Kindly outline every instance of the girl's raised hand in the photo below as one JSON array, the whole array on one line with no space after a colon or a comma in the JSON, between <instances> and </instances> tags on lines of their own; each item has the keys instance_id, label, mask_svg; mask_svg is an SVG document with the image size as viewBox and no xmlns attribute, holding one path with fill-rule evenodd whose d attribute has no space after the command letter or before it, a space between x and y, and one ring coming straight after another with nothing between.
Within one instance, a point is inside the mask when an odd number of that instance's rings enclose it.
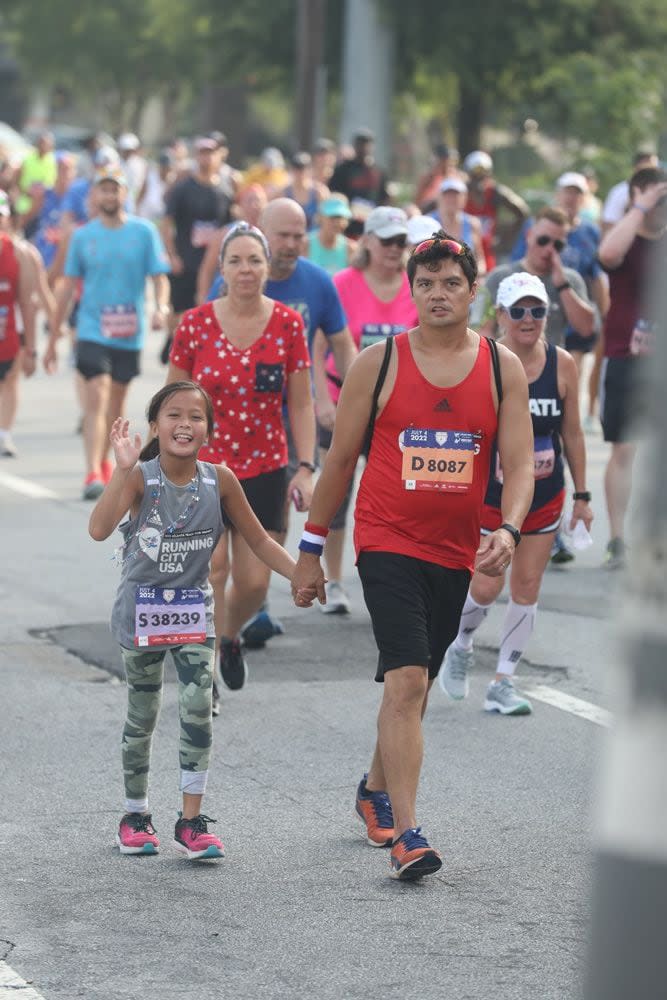
<instances>
[{"instance_id":1,"label":"girl's raised hand","mask_svg":"<svg viewBox=\"0 0 667 1000\"><path fill-rule=\"evenodd\" d=\"M126 471L132 470L138 461L142 446L141 436L136 432L133 442L129 435L129 419L118 418L114 421L110 434L110 442L113 448L117 467Z\"/></svg>"}]
</instances>

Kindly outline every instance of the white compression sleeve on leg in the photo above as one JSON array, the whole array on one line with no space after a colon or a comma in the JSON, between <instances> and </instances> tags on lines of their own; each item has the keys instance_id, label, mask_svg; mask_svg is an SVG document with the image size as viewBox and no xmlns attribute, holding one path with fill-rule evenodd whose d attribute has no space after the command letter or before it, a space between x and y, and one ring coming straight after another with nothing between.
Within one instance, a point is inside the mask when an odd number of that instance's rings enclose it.
<instances>
[{"instance_id":1,"label":"white compression sleeve on leg","mask_svg":"<svg viewBox=\"0 0 667 1000\"><path fill-rule=\"evenodd\" d=\"M472 649L474 633L488 615L489 609L494 605L480 605L472 598L469 591L462 611L458 634L454 642L454 646L461 650L468 651Z\"/></svg>"},{"instance_id":2,"label":"white compression sleeve on leg","mask_svg":"<svg viewBox=\"0 0 667 1000\"><path fill-rule=\"evenodd\" d=\"M497 673L512 676L533 631L536 617L537 604L527 605L517 604L510 598L503 626L497 669Z\"/></svg>"},{"instance_id":3,"label":"white compression sleeve on leg","mask_svg":"<svg viewBox=\"0 0 667 1000\"><path fill-rule=\"evenodd\" d=\"M205 793L208 776L208 770L198 772L181 770L181 791L188 794L197 795L202 795Z\"/></svg>"}]
</instances>

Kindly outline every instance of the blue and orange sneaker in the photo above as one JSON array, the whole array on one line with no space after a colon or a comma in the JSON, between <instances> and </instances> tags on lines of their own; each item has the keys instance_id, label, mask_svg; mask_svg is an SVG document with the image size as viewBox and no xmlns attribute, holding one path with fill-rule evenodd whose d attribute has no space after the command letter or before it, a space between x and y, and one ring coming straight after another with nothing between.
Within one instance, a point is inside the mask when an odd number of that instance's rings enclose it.
<instances>
[{"instance_id":1,"label":"blue and orange sneaker","mask_svg":"<svg viewBox=\"0 0 667 1000\"><path fill-rule=\"evenodd\" d=\"M366 837L368 844L374 847L386 847L391 845L395 834L393 815L389 795L384 791L375 791L367 790L366 783L368 775L364 774L357 790L355 806L356 812L366 827Z\"/></svg>"},{"instance_id":2,"label":"blue and orange sneaker","mask_svg":"<svg viewBox=\"0 0 667 1000\"><path fill-rule=\"evenodd\" d=\"M414 880L437 871L442 867L442 858L438 851L430 847L427 841L421 834L421 827L407 829L393 844L390 855L391 877L395 879Z\"/></svg>"},{"instance_id":3,"label":"blue and orange sneaker","mask_svg":"<svg viewBox=\"0 0 667 1000\"><path fill-rule=\"evenodd\" d=\"M191 819L184 819L179 812L179 818L175 826L174 841L174 847L180 852L186 855L191 860L210 858L219 858L224 857L224 846L219 838L207 832L207 824L217 821L201 814Z\"/></svg>"},{"instance_id":4,"label":"blue and orange sneaker","mask_svg":"<svg viewBox=\"0 0 667 1000\"><path fill-rule=\"evenodd\" d=\"M118 832L115 837L116 842L121 854L157 854L159 845L159 841L152 823L152 818L150 814L134 813L126 813L120 821Z\"/></svg>"}]
</instances>

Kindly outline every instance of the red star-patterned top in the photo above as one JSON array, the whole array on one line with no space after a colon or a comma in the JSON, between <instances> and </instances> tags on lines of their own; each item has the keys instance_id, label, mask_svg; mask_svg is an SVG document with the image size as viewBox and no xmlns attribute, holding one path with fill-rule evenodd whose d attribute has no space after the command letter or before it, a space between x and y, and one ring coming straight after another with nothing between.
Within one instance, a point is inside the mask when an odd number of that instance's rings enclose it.
<instances>
[{"instance_id":1,"label":"red star-patterned top","mask_svg":"<svg viewBox=\"0 0 667 1000\"><path fill-rule=\"evenodd\" d=\"M209 443L199 451L200 460L218 464L226 463L239 479L246 479L287 466L288 459L286 436L282 415L283 391L290 374L311 367L302 316L296 311L276 301L264 333L245 350L235 347L226 337L215 315L212 302L186 311L175 333L170 355L171 363L185 371L208 392L213 401L215 424Z\"/></svg>"}]
</instances>

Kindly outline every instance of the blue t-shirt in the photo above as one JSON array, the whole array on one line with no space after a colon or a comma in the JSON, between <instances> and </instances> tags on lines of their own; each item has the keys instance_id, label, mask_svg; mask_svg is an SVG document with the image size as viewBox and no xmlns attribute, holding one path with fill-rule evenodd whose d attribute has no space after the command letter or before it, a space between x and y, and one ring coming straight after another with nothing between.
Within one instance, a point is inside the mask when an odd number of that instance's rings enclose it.
<instances>
[{"instance_id":1,"label":"blue t-shirt","mask_svg":"<svg viewBox=\"0 0 667 1000\"><path fill-rule=\"evenodd\" d=\"M31 241L37 248L47 269L51 265L54 259L61 236L60 224L63 210L63 205L66 194L59 194L53 189L47 189L44 194L43 206L39 218L38 228Z\"/></svg>"},{"instance_id":2,"label":"blue t-shirt","mask_svg":"<svg viewBox=\"0 0 667 1000\"><path fill-rule=\"evenodd\" d=\"M75 221L80 224L87 222L88 218L87 200L91 185L91 181L85 178L79 178L72 183L64 197L61 212L70 212L73 216Z\"/></svg>"},{"instance_id":3,"label":"blue t-shirt","mask_svg":"<svg viewBox=\"0 0 667 1000\"><path fill-rule=\"evenodd\" d=\"M300 256L293 272L287 280L268 280L264 291L267 296L288 306L299 312L303 319L309 348L312 353L312 343L317 329L321 329L327 337L342 331L346 325L346 318L336 288L329 274L321 267ZM208 302L219 297L223 284L222 277L218 275L212 285L208 295Z\"/></svg>"},{"instance_id":4,"label":"blue t-shirt","mask_svg":"<svg viewBox=\"0 0 667 1000\"><path fill-rule=\"evenodd\" d=\"M155 226L146 220L129 216L121 227L111 229L95 219L74 232L69 246L65 268L65 276L83 279L83 288L77 321L78 339L129 350L139 350L143 345L145 326L144 293L146 277L169 272L169 267L166 255Z\"/></svg>"}]
</instances>

